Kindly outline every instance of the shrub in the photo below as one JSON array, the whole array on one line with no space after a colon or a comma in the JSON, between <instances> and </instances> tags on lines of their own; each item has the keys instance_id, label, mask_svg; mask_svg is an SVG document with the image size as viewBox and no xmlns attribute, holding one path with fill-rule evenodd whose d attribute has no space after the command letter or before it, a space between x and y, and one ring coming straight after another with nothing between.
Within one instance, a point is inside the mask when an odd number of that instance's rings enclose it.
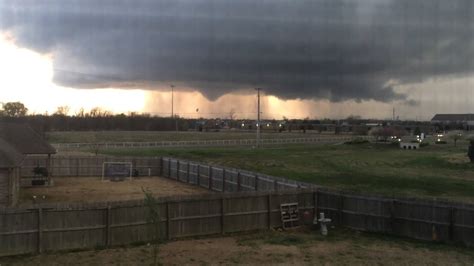
<instances>
[{"instance_id":1,"label":"shrub","mask_svg":"<svg viewBox=\"0 0 474 266\"><path fill-rule=\"evenodd\" d=\"M430 145L428 142L422 142L421 144L420 142L420 147L426 147Z\"/></svg>"},{"instance_id":2,"label":"shrub","mask_svg":"<svg viewBox=\"0 0 474 266\"><path fill-rule=\"evenodd\" d=\"M436 141L435 144L447 144L447 142L443 140L439 141Z\"/></svg>"},{"instance_id":3,"label":"shrub","mask_svg":"<svg viewBox=\"0 0 474 266\"><path fill-rule=\"evenodd\" d=\"M354 139L350 141L345 142L345 144L351 145L364 144L369 143L369 141L364 139L363 139L358 138Z\"/></svg>"}]
</instances>

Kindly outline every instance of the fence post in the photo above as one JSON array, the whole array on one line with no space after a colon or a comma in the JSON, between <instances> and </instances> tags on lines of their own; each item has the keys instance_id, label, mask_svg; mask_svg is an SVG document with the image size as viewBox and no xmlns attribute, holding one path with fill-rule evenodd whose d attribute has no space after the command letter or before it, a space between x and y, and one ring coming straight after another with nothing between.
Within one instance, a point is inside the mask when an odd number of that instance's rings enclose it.
<instances>
[{"instance_id":1,"label":"fence post","mask_svg":"<svg viewBox=\"0 0 474 266\"><path fill-rule=\"evenodd\" d=\"M255 191L258 191L259 189L258 182L259 180L258 175L255 175Z\"/></svg>"},{"instance_id":2,"label":"fence post","mask_svg":"<svg viewBox=\"0 0 474 266\"><path fill-rule=\"evenodd\" d=\"M450 209L450 213L449 230L449 240L452 242L454 242L454 237L455 221L456 209L455 207L451 207Z\"/></svg>"},{"instance_id":3,"label":"fence post","mask_svg":"<svg viewBox=\"0 0 474 266\"><path fill-rule=\"evenodd\" d=\"M267 199L268 212L267 215L268 224L267 225L269 230L270 230L272 226L271 227L272 208L271 198L271 194L268 194Z\"/></svg>"},{"instance_id":4,"label":"fence post","mask_svg":"<svg viewBox=\"0 0 474 266\"><path fill-rule=\"evenodd\" d=\"M176 180L179 181L180 181L180 162L181 161L177 160L177 166L176 170L177 168Z\"/></svg>"},{"instance_id":5,"label":"fence post","mask_svg":"<svg viewBox=\"0 0 474 266\"><path fill-rule=\"evenodd\" d=\"M343 225L343 220L344 222L343 216L344 212L343 214L344 204L344 195L342 194L340 194L339 205L339 209L340 221L340 225Z\"/></svg>"},{"instance_id":6,"label":"fence post","mask_svg":"<svg viewBox=\"0 0 474 266\"><path fill-rule=\"evenodd\" d=\"M79 177L79 173L80 175L79 170L79 164L80 160L78 157L76 160L76 177Z\"/></svg>"},{"instance_id":7,"label":"fence post","mask_svg":"<svg viewBox=\"0 0 474 266\"><path fill-rule=\"evenodd\" d=\"M171 216L170 203L168 202L166 202L166 224L167 222L166 230L166 234L167 240L170 240L171 238Z\"/></svg>"},{"instance_id":8,"label":"fence post","mask_svg":"<svg viewBox=\"0 0 474 266\"><path fill-rule=\"evenodd\" d=\"M237 173L237 191L239 191L240 193L241 189L241 175L239 171Z\"/></svg>"},{"instance_id":9,"label":"fence post","mask_svg":"<svg viewBox=\"0 0 474 266\"><path fill-rule=\"evenodd\" d=\"M40 255L42 252L43 232L43 220L42 222L43 216L43 210L40 206L38 209L38 225L37 223L38 229L38 234L37 247L37 251Z\"/></svg>"},{"instance_id":10,"label":"fence post","mask_svg":"<svg viewBox=\"0 0 474 266\"><path fill-rule=\"evenodd\" d=\"M209 186L209 190L211 190L212 192L213 187L212 180L213 182L212 171L212 166L209 166L209 173L208 177L209 175L209 180L208 182Z\"/></svg>"},{"instance_id":11,"label":"fence post","mask_svg":"<svg viewBox=\"0 0 474 266\"><path fill-rule=\"evenodd\" d=\"M395 220L395 200L391 200L390 205L390 225L391 229L390 227L392 233L396 232L395 231L395 226L394 228Z\"/></svg>"},{"instance_id":12,"label":"fence post","mask_svg":"<svg viewBox=\"0 0 474 266\"><path fill-rule=\"evenodd\" d=\"M162 177L164 173L163 172L164 163L163 162L163 157L160 157L160 170L159 175Z\"/></svg>"},{"instance_id":13,"label":"fence post","mask_svg":"<svg viewBox=\"0 0 474 266\"><path fill-rule=\"evenodd\" d=\"M226 171L224 167L223 170L223 174L222 181L223 183L222 188L222 192L226 192Z\"/></svg>"},{"instance_id":14,"label":"fence post","mask_svg":"<svg viewBox=\"0 0 474 266\"><path fill-rule=\"evenodd\" d=\"M197 164L197 184L200 188L201 185L200 176L200 164Z\"/></svg>"},{"instance_id":15,"label":"fence post","mask_svg":"<svg viewBox=\"0 0 474 266\"><path fill-rule=\"evenodd\" d=\"M168 178L172 179L171 178L171 160L172 159L168 158Z\"/></svg>"},{"instance_id":16,"label":"fence post","mask_svg":"<svg viewBox=\"0 0 474 266\"><path fill-rule=\"evenodd\" d=\"M314 220L317 220L318 214L318 204L319 200L318 196L319 198L318 188L316 188L316 189L313 193L313 203L314 207L313 212L314 215L313 216Z\"/></svg>"},{"instance_id":17,"label":"fence post","mask_svg":"<svg viewBox=\"0 0 474 266\"><path fill-rule=\"evenodd\" d=\"M107 248L108 247L111 245L111 207L109 204L106 209L106 244L105 242Z\"/></svg>"},{"instance_id":18,"label":"fence post","mask_svg":"<svg viewBox=\"0 0 474 266\"><path fill-rule=\"evenodd\" d=\"M223 196L221 199L221 234L225 234L225 221L224 223L225 217L225 200Z\"/></svg>"},{"instance_id":19,"label":"fence post","mask_svg":"<svg viewBox=\"0 0 474 266\"><path fill-rule=\"evenodd\" d=\"M187 167L187 183L190 183L190 163L188 160Z\"/></svg>"}]
</instances>

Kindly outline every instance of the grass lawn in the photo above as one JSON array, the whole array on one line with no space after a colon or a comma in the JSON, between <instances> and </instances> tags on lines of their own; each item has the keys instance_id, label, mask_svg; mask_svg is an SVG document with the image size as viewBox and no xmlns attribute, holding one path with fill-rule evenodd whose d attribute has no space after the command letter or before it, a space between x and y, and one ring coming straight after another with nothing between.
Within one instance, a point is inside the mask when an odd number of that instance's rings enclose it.
<instances>
[{"instance_id":1,"label":"grass lawn","mask_svg":"<svg viewBox=\"0 0 474 266\"><path fill-rule=\"evenodd\" d=\"M396 147L382 144L336 145L289 145L278 147L274 146L257 149L246 147L150 149L106 150L100 152L106 154L124 156L168 156L239 168L313 183L328 187L363 192L369 192L387 195L398 195L422 197L436 197L467 202L474 202L474 164L469 163L467 156L467 142L460 142L457 147L450 145L433 145L414 151L402 150Z\"/></svg>"},{"instance_id":2,"label":"grass lawn","mask_svg":"<svg viewBox=\"0 0 474 266\"><path fill-rule=\"evenodd\" d=\"M163 265L235 265L239 264L248 265L471 265L474 261L474 253L472 249L415 241L392 237L357 232L345 229L339 229L331 230L328 237L321 237L318 232L305 229L294 231L283 232L273 231L255 233L244 235L182 240L163 243L159 248L159 263ZM0 264L11 265L152 265L153 259L152 247L144 245L117 248L113 249L49 254L0 259Z\"/></svg>"},{"instance_id":3,"label":"grass lawn","mask_svg":"<svg viewBox=\"0 0 474 266\"><path fill-rule=\"evenodd\" d=\"M222 140L245 139L252 139L256 138L256 132L250 132L179 132L147 131L96 131L74 132L69 131L67 132L47 132L47 138L50 143L86 143L127 142L141 142L164 141L175 141L198 140ZM270 139L277 138L301 138L315 136L315 132L312 133L308 132L304 134L298 131L295 131L291 133L287 132L279 133L273 131L271 132L262 132L262 138ZM332 137L335 135L326 135Z\"/></svg>"}]
</instances>

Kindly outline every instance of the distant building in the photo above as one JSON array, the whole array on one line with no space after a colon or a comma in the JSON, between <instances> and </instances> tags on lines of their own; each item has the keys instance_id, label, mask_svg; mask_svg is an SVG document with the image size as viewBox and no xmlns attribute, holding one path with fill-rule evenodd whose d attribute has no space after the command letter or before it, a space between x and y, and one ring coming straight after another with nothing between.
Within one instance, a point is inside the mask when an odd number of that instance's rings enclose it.
<instances>
[{"instance_id":1,"label":"distant building","mask_svg":"<svg viewBox=\"0 0 474 266\"><path fill-rule=\"evenodd\" d=\"M446 127L469 129L473 127L474 125L474 114L437 114L432 118L431 122L434 126L435 125Z\"/></svg>"},{"instance_id":2,"label":"distant building","mask_svg":"<svg viewBox=\"0 0 474 266\"><path fill-rule=\"evenodd\" d=\"M21 185L20 174L20 170L26 156L43 155L48 155L45 166L46 172L44 177L43 175L44 184L50 184L51 170L50 172L51 155L56 153L55 149L30 127L24 124L8 123L0 123L0 206L11 206L17 203L19 193L19 189ZM33 185L34 180L30 180L30 184Z\"/></svg>"},{"instance_id":3,"label":"distant building","mask_svg":"<svg viewBox=\"0 0 474 266\"><path fill-rule=\"evenodd\" d=\"M20 179L20 167L23 161L24 156L18 152L9 144L1 139L0 140L0 207L12 206L16 204L18 200L19 195Z\"/></svg>"}]
</instances>

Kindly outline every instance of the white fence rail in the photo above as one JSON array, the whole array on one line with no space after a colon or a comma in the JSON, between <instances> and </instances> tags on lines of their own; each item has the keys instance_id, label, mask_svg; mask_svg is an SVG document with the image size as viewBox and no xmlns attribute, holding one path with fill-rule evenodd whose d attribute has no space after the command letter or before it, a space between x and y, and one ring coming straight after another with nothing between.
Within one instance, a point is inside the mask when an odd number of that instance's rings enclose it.
<instances>
[{"instance_id":1,"label":"white fence rail","mask_svg":"<svg viewBox=\"0 0 474 266\"><path fill-rule=\"evenodd\" d=\"M61 143L51 144L59 151L63 150L90 149L105 149L128 148L143 148L166 147L173 147L212 146L252 146L257 144L256 139L235 139L233 140L201 140L179 141L166 141L144 142L122 142L100 143ZM370 136L333 136L329 137L325 136L317 136L319 137L301 138L286 138L264 139L260 139L260 144L265 145L290 144L319 143L324 143L343 142L352 140L356 138L367 140L371 140L374 138Z\"/></svg>"}]
</instances>

